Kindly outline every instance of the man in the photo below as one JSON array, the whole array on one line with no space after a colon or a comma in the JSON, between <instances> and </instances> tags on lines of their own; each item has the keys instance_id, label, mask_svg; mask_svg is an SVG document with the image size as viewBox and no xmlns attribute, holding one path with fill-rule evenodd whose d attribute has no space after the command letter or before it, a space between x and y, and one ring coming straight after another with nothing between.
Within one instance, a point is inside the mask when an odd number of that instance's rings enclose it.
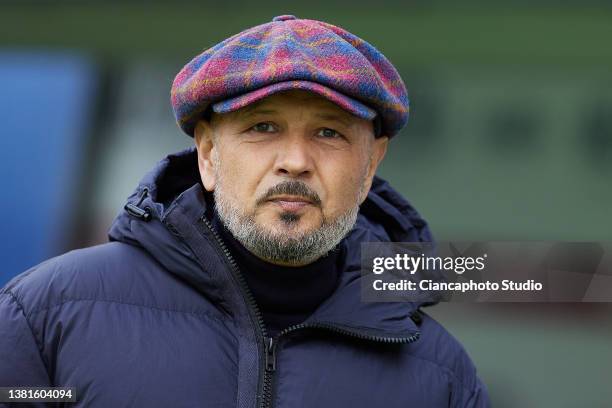
<instances>
[{"instance_id":1,"label":"man","mask_svg":"<svg viewBox=\"0 0 612 408\"><path fill-rule=\"evenodd\" d=\"M405 87L395 68L371 45L340 28L318 21L279 15L273 21L241 32L198 55L177 75L172 88L172 101L178 123L195 141L195 149L168 156L141 182L110 229L110 243L69 253L46 262L14 278L0 293L0 386L42 386L75 387L80 407L346 407L487 407L487 394L463 348L415 303L367 303L360 300L360 243L375 241L432 241L425 221L395 190L374 175L390 140L407 122L408 104Z\"/></svg>"}]
</instances>

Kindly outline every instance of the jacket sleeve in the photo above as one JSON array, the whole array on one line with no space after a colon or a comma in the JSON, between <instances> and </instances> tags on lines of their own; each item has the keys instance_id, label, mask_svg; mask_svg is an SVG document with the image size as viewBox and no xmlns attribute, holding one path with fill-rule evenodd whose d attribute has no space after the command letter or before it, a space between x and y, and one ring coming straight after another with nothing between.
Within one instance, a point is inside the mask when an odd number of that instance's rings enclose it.
<instances>
[{"instance_id":1,"label":"jacket sleeve","mask_svg":"<svg viewBox=\"0 0 612 408\"><path fill-rule=\"evenodd\" d=\"M37 386L46 387L51 386L48 373L35 337L27 320L22 307L11 292L3 290L0 294L0 386L4 387L15 386Z\"/></svg>"},{"instance_id":2,"label":"jacket sleeve","mask_svg":"<svg viewBox=\"0 0 612 408\"><path fill-rule=\"evenodd\" d=\"M491 407L489 396L486 388L484 384L477 377L476 381L476 385L468 397L467 401L461 406L467 408L487 408Z\"/></svg>"}]
</instances>

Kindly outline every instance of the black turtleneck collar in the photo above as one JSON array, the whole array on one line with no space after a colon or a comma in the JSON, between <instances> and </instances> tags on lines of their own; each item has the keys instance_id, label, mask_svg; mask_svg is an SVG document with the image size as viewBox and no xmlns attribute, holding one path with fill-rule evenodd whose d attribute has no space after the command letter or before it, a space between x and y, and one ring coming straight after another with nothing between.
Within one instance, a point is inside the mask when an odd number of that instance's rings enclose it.
<instances>
[{"instance_id":1,"label":"black turtleneck collar","mask_svg":"<svg viewBox=\"0 0 612 408\"><path fill-rule=\"evenodd\" d=\"M234 257L263 315L267 330L270 335L274 335L285 328L302 322L313 313L316 308L333 293L337 286L342 265L342 244L328 254L310 264L299 267L292 267L276 265L265 261L252 254L227 230L217 215L216 211L212 211L211 218L212 225L218 232Z\"/></svg>"}]
</instances>

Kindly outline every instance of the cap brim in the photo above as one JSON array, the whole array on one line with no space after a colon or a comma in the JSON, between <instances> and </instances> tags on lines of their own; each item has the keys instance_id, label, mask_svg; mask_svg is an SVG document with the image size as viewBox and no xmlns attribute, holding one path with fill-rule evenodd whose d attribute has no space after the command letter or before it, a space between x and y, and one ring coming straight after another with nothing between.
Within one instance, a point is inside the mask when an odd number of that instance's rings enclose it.
<instances>
[{"instance_id":1,"label":"cap brim","mask_svg":"<svg viewBox=\"0 0 612 408\"><path fill-rule=\"evenodd\" d=\"M237 110L272 94L287 90L296 89L311 91L324 97L355 116L368 120L372 120L377 116L377 112L360 102L354 99L321 84L309 81L299 80L293 80L291 81L279 82L242 94L238 96L212 104L212 110L217 113L225 113Z\"/></svg>"}]
</instances>

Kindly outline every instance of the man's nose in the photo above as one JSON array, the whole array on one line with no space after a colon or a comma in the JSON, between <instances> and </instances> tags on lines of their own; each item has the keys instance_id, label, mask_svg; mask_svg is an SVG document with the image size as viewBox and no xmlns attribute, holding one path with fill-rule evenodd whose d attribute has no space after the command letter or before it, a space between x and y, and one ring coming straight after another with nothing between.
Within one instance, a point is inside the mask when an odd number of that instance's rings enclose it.
<instances>
[{"instance_id":1,"label":"man's nose","mask_svg":"<svg viewBox=\"0 0 612 408\"><path fill-rule=\"evenodd\" d=\"M279 152L277 156L277 161L275 170L276 174L285 176L296 177L304 177L308 176L312 173L314 165L312 154L308 145L308 141L305 138L297 136L291 136L286 139L284 144L280 148Z\"/></svg>"}]
</instances>

